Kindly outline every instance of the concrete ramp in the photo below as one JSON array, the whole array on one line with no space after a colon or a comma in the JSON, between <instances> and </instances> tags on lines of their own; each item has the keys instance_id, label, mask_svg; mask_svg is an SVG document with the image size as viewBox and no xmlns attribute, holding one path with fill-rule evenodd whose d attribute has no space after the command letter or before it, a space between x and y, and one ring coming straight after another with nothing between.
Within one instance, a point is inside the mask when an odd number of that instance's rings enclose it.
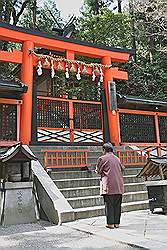
<instances>
[{"instance_id":1,"label":"concrete ramp","mask_svg":"<svg viewBox=\"0 0 167 250\"><path fill-rule=\"evenodd\" d=\"M53 181L44 169L42 165L41 165L39 161L32 161L32 169L34 176L34 181L37 193L39 203L47 217L50 222L61 225L61 223L74 220L74 211L70 204L68 202L63 195L59 190Z\"/></svg>"}]
</instances>

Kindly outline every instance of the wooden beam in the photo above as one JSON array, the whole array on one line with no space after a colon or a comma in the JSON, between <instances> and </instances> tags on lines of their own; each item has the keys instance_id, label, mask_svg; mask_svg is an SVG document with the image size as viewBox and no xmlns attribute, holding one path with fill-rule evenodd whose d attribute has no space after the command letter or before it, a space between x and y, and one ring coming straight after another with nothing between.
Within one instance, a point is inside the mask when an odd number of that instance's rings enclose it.
<instances>
[{"instance_id":1,"label":"wooden beam","mask_svg":"<svg viewBox=\"0 0 167 250\"><path fill-rule=\"evenodd\" d=\"M13 50L13 52L4 51L0 50L0 61L8 62L13 63L21 64L22 62L22 54L23 54L22 52L17 50Z\"/></svg>"},{"instance_id":2,"label":"wooden beam","mask_svg":"<svg viewBox=\"0 0 167 250\"><path fill-rule=\"evenodd\" d=\"M116 79L121 80L128 80L128 73L126 71L118 70L120 69L116 67L112 67L114 68L111 68L112 75L114 80Z\"/></svg>"},{"instance_id":3,"label":"wooden beam","mask_svg":"<svg viewBox=\"0 0 167 250\"><path fill-rule=\"evenodd\" d=\"M134 114L143 115L141 114L146 115L153 115L153 116L157 113L155 112L149 111L137 110L123 109L118 109L118 112L121 113Z\"/></svg>"},{"instance_id":4,"label":"wooden beam","mask_svg":"<svg viewBox=\"0 0 167 250\"><path fill-rule=\"evenodd\" d=\"M157 112L154 116L155 131L156 137L156 142L160 144L160 138L159 123L158 118L158 114ZM159 150L157 149L158 157L159 155Z\"/></svg>"},{"instance_id":5,"label":"wooden beam","mask_svg":"<svg viewBox=\"0 0 167 250\"><path fill-rule=\"evenodd\" d=\"M22 104L22 100L12 99L0 98L0 103L5 104L12 104L21 105Z\"/></svg>"},{"instance_id":6,"label":"wooden beam","mask_svg":"<svg viewBox=\"0 0 167 250\"><path fill-rule=\"evenodd\" d=\"M34 34L30 34L14 30L1 27L0 28L0 39L19 43L22 43L26 41L31 41L33 42L35 47L40 47L52 50L59 50L63 51L70 50L79 55L101 58L106 56L110 57L112 61L119 62L127 62L129 59L129 53L127 52L117 52L105 49L98 48L80 44L59 40L54 39L40 36Z\"/></svg>"},{"instance_id":7,"label":"wooden beam","mask_svg":"<svg viewBox=\"0 0 167 250\"><path fill-rule=\"evenodd\" d=\"M140 147L154 146L159 146L159 143L149 143L145 142L147 143L135 142L121 142L120 145L123 146L140 146L138 147L142 146Z\"/></svg>"},{"instance_id":8,"label":"wooden beam","mask_svg":"<svg viewBox=\"0 0 167 250\"><path fill-rule=\"evenodd\" d=\"M128 80L128 73L125 71L119 70L119 68L118 67L114 67L110 69L112 74L113 79L116 80L114 79L124 80ZM44 59L40 59L35 56L34 54L33 57L33 66L36 67L39 60L41 60L43 65L43 63L44 61ZM62 69L62 71L65 71L66 64L63 62L61 63ZM92 74L92 69L88 67L87 70L87 74L90 75ZM50 65L48 66L42 65L43 68L49 69L50 71ZM77 67L74 63L74 72L77 72ZM73 54L69 55L69 52L68 54L68 58L69 56L71 57L66 59L70 59L73 60L72 55ZM58 63L56 61L55 64L55 68L56 68ZM81 67L81 72L82 70L82 65Z\"/></svg>"},{"instance_id":9,"label":"wooden beam","mask_svg":"<svg viewBox=\"0 0 167 250\"><path fill-rule=\"evenodd\" d=\"M163 112L156 112L150 111L138 110L124 109L118 109L119 113L136 114L151 115L156 116L154 115L163 116L167 116L167 113Z\"/></svg>"}]
</instances>

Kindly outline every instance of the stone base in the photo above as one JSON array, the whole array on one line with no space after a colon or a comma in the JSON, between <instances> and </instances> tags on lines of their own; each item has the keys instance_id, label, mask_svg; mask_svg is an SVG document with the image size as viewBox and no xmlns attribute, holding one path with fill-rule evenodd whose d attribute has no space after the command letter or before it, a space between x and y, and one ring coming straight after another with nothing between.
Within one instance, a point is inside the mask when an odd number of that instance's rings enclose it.
<instances>
[{"instance_id":1,"label":"stone base","mask_svg":"<svg viewBox=\"0 0 167 250\"><path fill-rule=\"evenodd\" d=\"M32 186L33 186L32 182L6 182L4 185L3 189L1 189L1 195L2 199L1 204L1 225L6 225L21 224L37 222L37 218L35 210L35 205L34 196L32 192Z\"/></svg>"}]
</instances>

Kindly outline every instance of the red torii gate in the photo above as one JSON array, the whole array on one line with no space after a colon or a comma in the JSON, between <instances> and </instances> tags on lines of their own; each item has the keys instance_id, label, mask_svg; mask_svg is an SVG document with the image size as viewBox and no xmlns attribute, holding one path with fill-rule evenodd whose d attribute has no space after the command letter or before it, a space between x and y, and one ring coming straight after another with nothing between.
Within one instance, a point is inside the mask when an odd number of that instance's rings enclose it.
<instances>
[{"instance_id":1,"label":"red torii gate","mask_svg":"<svg viewBox=\"0 0 167 250\"><path fill-rule=\"evenodd\" d=\"M111 65L112 62L127 62L132 51L128 49L114 48L102 45L99 45L82 41L75 40L62 37L58 37L48 34L37 31L34 31L15 26L0 22L0 39L3 40L22 44L22 50L15 50L12 52L4 51L0 51L0 61L9 62L14 63L21 64L21 81L28 85L28 89L27 93L23 94L22 99L23 102L21 110L20 133L20 139L24 144L28 144L31 140L32 107L32 98L33 76L33 67L36 66L37 58L29 51L33 51L35 47L38 48L43 48L54 51L66 52L66 59L74 60L75 54L95 58L100 58L102 65ZM107 113L109 124L110 137L110 141L116 145L119 145L120 140L119 127L118 115L117 111L113 113L110 109L108 87L108 81L111 81L115 79L128 80L128 76L127 72L119 70L116 66L111 68L105 68L104 73L104 88L106 96L107 109Z\"/></svg>"}]
</instances>

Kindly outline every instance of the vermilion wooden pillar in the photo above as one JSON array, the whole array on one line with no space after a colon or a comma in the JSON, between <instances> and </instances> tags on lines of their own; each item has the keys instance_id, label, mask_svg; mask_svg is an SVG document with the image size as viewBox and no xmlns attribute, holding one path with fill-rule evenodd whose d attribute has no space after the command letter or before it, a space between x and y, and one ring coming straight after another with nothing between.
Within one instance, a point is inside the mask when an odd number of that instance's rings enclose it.
<instances>
[{"instance_id":1,"label":"vermilion wooden pillar","mask_svg":"<svg viewBox=\"0 0 167 250\"><path fill-rule=\"evenodd\" d=\"M32 96L33 76L33 59L31 54L29 54L29 50L34 50L34 43L31 41L25 41L22 48L23 54L21 69L21 80L28 86L28 90L27 93L23 94L22 98L23 102L21 110L21 123L20 138L20 142L21 140L23 144L29 144L29 143L31 140L31 134L32 114Z\"/></svg>"},{"instance_id":2,"label":"vermilion wooden pillar","mask_svg":"<svg viewBox=\"0 0 167 250\"><path fill-rule=\"evenodd\" d=\"M116 146L120 145L119 144L120 139L119 138L119 123L118 119L119 117L117 111L112 112L110 109L109 100L108 82L113 80L112 73L112 69L106 68L104 71L104 87L106 95L107 111L109 126L110 138L110 142L114 144ZM105 64L110 65L111 63L111 58L109 57L103 57L102 60L102 64Z\"/></svg>"},{"instance_id":3,"label":"vermilion wooden pillar","mask_svg":"<svg viewBox=\"0 0 167 250\"><path fill-rule=\"evenodd\" d=\"M70 101L69 104L69 111L70 127L70 142L74 142L74 118L73 120L74 116L73 118L74 114L74 111L73 102ZM66 59L73 60L75 59L75 56L74 51L67 50L66 53Z\"/></svg>"}]
</instances>

